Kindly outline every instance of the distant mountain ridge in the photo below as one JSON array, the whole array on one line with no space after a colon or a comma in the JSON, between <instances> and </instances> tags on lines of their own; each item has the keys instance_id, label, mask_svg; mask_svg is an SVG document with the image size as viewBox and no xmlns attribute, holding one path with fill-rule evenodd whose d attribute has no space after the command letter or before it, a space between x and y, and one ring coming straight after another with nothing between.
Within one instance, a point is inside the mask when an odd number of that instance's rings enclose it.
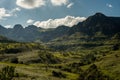
<instances>
[{"instance_id":1,"label":"distant mountain ridge","mask_svg":"<svg viewBox=\"0 0 120 80\"><path fill-rule=\"evenodd\" d=\"M109 17L101 13L96 13L96 14L89 17L84 21L82 22L77 23L79 24L72 26L74 27L69 27L62 25L64 26L60 26L54 29L45 29L38 27L34 25L30 25L27 27L23 28L22 25L18 24L16 24L13 28L9 29L7 29L0 25L0 35L2 35L14 40L19 41L25 42L29 42L33 41L32 42L36 41L41 42L41 41L43 42L47 42L55 39L58 38L65 36L66 36L70 37L68 36L75 34L77 32L90 36L93 36L97 34L95 33L100 33L108 36L112 36L117 33L120 32L120 17Z\"/></svg>"},{"instance_id":2,"label":"distant mountain ridge","mask_svg":"<svg viewBox=\"0 0 120 80\"><path fill-rule=\"evenodd\" d=\"M120 32L120 17L108 17L101 13L96 13L96 14L87 18L87 20L86 20L81 23L81 22L71 28L69 32L72 34L76 32L82 32L88 35L93 35L97 32L101 32L106 35L111 35L115 33Z\"/></svg>"}]
</instances>

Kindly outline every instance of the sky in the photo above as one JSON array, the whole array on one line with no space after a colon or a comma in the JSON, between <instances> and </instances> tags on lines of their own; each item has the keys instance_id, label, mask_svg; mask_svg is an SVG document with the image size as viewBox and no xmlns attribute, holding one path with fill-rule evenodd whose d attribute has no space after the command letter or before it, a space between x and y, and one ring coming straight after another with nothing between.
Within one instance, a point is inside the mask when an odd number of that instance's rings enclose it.
<instances>
[{"instance_id":1,"label":"sky","mask_svg":"<svg viewBox=\"0 0 120 80\"><path fill-rule=\"evenodd\" d=\"M70 26L70 27L77 24L78 22L82 22L83 21L88 17L95 14L95 13L100 12L108 16L111 16L120 17L120 0L0 0L0 25L1 25L7 28L11 28L16 24L20 24L24 26L22 27L26 27L29 25L35 25L39 27L46 28L54 28L59 26L62 25Z\"/></svg>"}]
</instances>

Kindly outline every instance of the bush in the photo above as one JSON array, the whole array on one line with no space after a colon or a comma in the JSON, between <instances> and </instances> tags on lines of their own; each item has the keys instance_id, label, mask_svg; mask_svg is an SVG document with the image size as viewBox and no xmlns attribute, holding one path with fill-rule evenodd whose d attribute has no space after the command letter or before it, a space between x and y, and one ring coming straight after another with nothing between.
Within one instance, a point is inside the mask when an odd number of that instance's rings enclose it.
<instances>
[{"instance_id":1,"label":"bush","mask_svg":"<svg viewBox=\"0 0 120 80\"><path fill-rule=\"evenodd\" d=\"M112 47L112 51L113 49L114 51L119 49L119 45L118 44L114 44Z\"/></svg>"},{"instance_id":2,"label":"bush","mask_svg":"<svg viewBox=\"0 0 120 80\"><path fill-rule=\"evenodd\" d=\"M103 74L97 67L95 64L94 64L90 66L87 70L80 74L80 76L78 80L114 80L112 79L108 76Z\"/></svg>"},{"instance_id":3,"label":"bush","mask_svg":"<svg viewBox=\"0 0 120 80\"><path fill-rule=\"evenodd\" d=\"M13 48L15 49L10 48L12 49L7 49L6 48L5 53L17 53L22 52L22 50L18 48Z\"/></svg>"},{"instance_id":4,"label":"bush","mask_svg":"<svg viewBox=\"0 0 120 80\"><path fill-rule=\"evenodd\" d=\"M15 67L9 66L7 66L3 68L2 69L0 73L0 80L12 80L15 74Z\"/></svg>"},{"instance_id":5,"label":"bush","mask_svg":"<svg viewBox=\"0 0 120 80\"><path fill-rule=\"evenodd\" d=\"M89 64L95 61L96 59L96 58L95 54L91 53L90 53L86 55L81 58L81 63L85 64L83 65Z\"/></svg>"},{"instance_id":6,"label":"bush","mask_svg":"<svg viewBox=\"0 0 120 80\"><path fill-rule=\"evenodd\" d=\"M18 58L14 57L12 58L11 59L10 57L9 62L14 63L18 63Z\"/></svg>"},{"instance_id":7,"label":"bush","mask_svg":"<svg viewBox=\"0 0 120 80\"><path fill-rule=\"evenodd\" d=\"M53 71L52 70L52 75L56 77L62 78L66 78L66 75L61 72Z\"/></svg>"},{"instance_id":8,"label":"bush","mask_svg":"<svg viewBox=\"0 0 120 80\"><path fill-rule=\"evenodd\" d=\"M48 51L39 51L39 61L41 61L41 63L46 63L44 62L51 64L59 63L60 61L60 59L59 59L53 55L53 54Z\"/></svg>"},{"instance_id":9,"label":"bush","mask_svg":"<svg viewBox=\"0 0 120 80\"><path fill-rule=\"evenodd\" d=\"M61 70L74 73L81 73L82 71L81 67L80 69L81 64L80 63L76 63L74 62L65 66L63 66Z\"/></svg>"}]
</instances>

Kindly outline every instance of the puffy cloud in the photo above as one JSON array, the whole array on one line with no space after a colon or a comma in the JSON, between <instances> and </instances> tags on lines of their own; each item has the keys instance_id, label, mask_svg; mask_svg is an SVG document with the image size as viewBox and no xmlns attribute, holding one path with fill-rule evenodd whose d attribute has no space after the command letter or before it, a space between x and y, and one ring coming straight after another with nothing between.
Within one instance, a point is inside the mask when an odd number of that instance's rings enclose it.
<instances>
[{"instance_id":1,"label":"puffy cloud","mask_svg":"<svg viewBox=\"0 0 120 80\"><path fill-rule=\"evenodd\" d=\"M52 5L57 6L67 5L69 2L69 0L51 0Z\"/></svg>"},{"instance_id":2,"label":"puffy cloud","mask_svg":"<svg viewBox=\"0 0 120 80\"><path fill-rule=\"evenodd\" d=\"M74 25L78 24L78 23L83 21L87 18L83 17L79 17L69 16L64 17L66 18L54 19L50 19L46 21L37 21L33 24L39 27L48 28L55 28L59 26L63 25L71 27Z\"/></svg>"},{"instance_id":3,"label":"puffy cloud","mask_svg":"<svg viewBox=\"0 0 120 80\"><path fill-rule=\"evenodd\" d=\"M0 20L6 18L6 17L10 17L12 15L4 8L0 8Z\"/></svg>"},{"instance_id":4,"label":"puffy cloud","mask_svg":"<svg viewBox=\"0 0 120 80\"><path fill-rule=\"evenodd\" d=\"M75 3L71 3L67 5L67 8L71 8L74 4Z\"/></svg>"},{"instance_id":5,"label":"puffy cloud","mask_svg":"<svg viewBox=\"0 0 120 80\"><path fill-rule=\"evenodd\" d=\"M17 0L16 3L17 5L23 8L27 9L31 9L41 7L45 5L46 1L47 0Z\"/></svg>"},{"instance_id":6,"label":"puffy cloud","mask_svg":"<svg viewBox=\"0 0 120 80\"><path fill-rule=\"evenodd\" d=\"M31 19L28 19L26 23L31 24L35 21Z\"/></svg>"},{"instance_id":7,"label":"puffy cloud","mask_svg":"<svg viewBox=\"0 0 120 80\"><path fill-rule=\"evenodd\" d=\"M114 7L111 5L113 4L108 4L107 2L106 6L110 8Z\"/></svg>"},{"instance_id":8,"label":"puffy cloud","mask_svg":"<svg viewBox=\"0 0 120 80\"><path fill-rule=\"evenodd\" d=\"M0 8L0 20L3 20L7 18L7 17L16 16L17 16L16 12L19 11L21 11L21 9L17 7L18 8L15 8L11 10L7 10L4 8Z\"/></svg>"},{"instance_id":9,"label":"puffy cloud","mask_svg":"<svg viewBox=\"0 0 120 80\"><path fill-rule=\"evenodd\" d=\"M72 8L70 7L74 4L69 2L71 1L67 0L16 0L16 4L21 7L27 9L32 9L44 6L49 2L54 6L59 6L66 5L68 9L69 8Z\"/></svg>"}]
</instances>

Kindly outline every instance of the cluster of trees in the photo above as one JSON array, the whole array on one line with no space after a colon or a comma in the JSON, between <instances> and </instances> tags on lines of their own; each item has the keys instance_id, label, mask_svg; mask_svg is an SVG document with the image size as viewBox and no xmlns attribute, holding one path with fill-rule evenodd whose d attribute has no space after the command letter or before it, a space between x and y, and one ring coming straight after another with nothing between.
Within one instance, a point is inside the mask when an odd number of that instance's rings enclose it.
<instances>
[{"instance_id":1,"label":"cluster of trees","mask_svg":"<svg viewBox=\"0 0 120 80\"><path fill-rule=\"evenodd\" d=\"M82 59L80 60L83 65L85 65L90 64L96 60L96 58L95 54L91 53L88 54L84 56L80 58Z\"/></svg>"},{"instance_id":2,"label":"cluster of trees","mask_svg":"<svg viewBox=\"0 0 120 80\"><path fill-rule=\"evenodd\" d=\"M90 64L92 65L86 69L85 70L81 69L80 65L82 64L78 63L72 63L74 64L69 64L69 65L65 67L63 66L59 68L63 71L54 71L53 69L52 74L54 77L65 78L68 76L62 72L65 71L72 73L79 74L79 78L78 76L77 80L113 80L113 78L107 75L100 69L94 64Z\"/></svg>"},{"instance_id":3,"label":"cluster of trees","mask_svg":"<svg viewBox=\"0 0 120 80\"><path fill-rule=\"evenodd\" d=\"M0 54L9 53L17 53L30 50L35 49L41 49L42 48L43 50L43 46L40 45L36 43L0 43Z\"/></svg>"},{"instance_id":4,"label":"cluster of trees","mask_svg":"<svg viewBox=\"0 0 120 80\"><path fill-rule=\"evenodd\" d=\"M94 64L92 65L86 70L81 73L78 80L113 80L113 79L106 75Z\"/></svg>"},{"instance_id":5,"label":"cluster of trees","mask_svg":"<svg viewBox=\"0 0 120 80\"><path fill-rule=\"evenodd\" d=\"M37 53L39 53L39 59L41 60L38 60L42 63L53 64L62 62L61 61L61 60L53 55L50 51L42 50L41 50Z\"/></svg>"},{"instance_id":6,"label":"cluster of trees","mask_svg":"<svg viewBox=\"0 0 120 80\"><path fill-rule=\"evenodd\" d=\"M66 65L62 66L61 69L62 71L66 71L71 73L75 73L80 74L83 70L79 67L84 64L78 63L73 62L73 63Z\"/></svg>"}]
</instances>

